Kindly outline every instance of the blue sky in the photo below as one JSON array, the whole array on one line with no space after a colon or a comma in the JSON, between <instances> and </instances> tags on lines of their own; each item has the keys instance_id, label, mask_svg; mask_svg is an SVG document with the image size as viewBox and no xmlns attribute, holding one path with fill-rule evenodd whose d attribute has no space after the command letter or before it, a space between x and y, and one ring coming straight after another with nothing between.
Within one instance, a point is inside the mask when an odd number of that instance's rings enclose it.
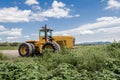
<instances>
[{"instance_id":1,"label":"blue sky","mask_svg":"<svg viewBox=\"0 0 120 80\"><path fill-rule=\"evenodd\" d=\"M0 42L7 41L11 42L18 41L32 40L38 40L38 30L43 26L46 24L50 27L54 29L54 35L70 35L75 37L76 39L76 43L88 42L107 41L115 41L113 40L119 41L120 39L120 13L119 15L120 9L120 0L0 0Z\"/></svg>"}]
</instances>

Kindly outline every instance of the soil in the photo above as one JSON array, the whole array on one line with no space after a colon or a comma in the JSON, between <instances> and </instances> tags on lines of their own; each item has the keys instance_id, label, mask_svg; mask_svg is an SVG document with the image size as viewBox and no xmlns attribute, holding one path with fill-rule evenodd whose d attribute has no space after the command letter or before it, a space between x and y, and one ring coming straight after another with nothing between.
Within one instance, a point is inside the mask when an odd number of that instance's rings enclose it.
<instances>
[{"instance_id":1,"label":"soil","mask_svg":"<svg viewBox=\"0 0 120 80\"><path fill-rule=\"evenodd\" d=\"M1 53L9 57L18 57L18 55L19 57L18 50L0 50L0 54Z\"/></svg>"}]
</instances>

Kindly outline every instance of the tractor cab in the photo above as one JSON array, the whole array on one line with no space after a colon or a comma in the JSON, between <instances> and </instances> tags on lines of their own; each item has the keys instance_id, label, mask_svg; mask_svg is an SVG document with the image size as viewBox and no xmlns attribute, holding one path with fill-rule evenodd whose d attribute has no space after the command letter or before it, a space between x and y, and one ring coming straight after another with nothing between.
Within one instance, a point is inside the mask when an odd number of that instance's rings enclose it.
<instances>
[{"instance_id":1,"label":"tractor cab","mask_svg":"<svg viewBox=\"0 0 120 80\"><path fill-rule=\"evenodd\" d=\"M53 30L49 28L47 28L46 24L44 28L43 26L41 30L40 28L39 35L39 39L41 40L45 40L45 42L52 41L52 32Z\"/></svg>"}]
</instances>

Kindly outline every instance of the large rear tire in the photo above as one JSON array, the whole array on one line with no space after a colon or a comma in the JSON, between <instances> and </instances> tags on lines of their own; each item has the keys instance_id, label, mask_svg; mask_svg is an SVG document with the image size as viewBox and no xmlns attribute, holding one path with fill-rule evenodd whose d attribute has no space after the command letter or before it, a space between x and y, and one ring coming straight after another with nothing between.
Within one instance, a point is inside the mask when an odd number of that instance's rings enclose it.
<instances>
[{"instance_id":1,"label":"large rear tire","mask_svg":"<svg viewBox=\"0 0 120 80\"><path fill-rule=\"evenodd\" d=\"M44 54L45 51L50 52L55 52L59 50L59 45L58 47L59 44L51 42L48 42L44 44L42 48Z\"/></svg>"},{"instance_id":2,"label":"large rear tire","mask_svg":"<svg viewBox=\"0 0 120 80\"><path fill-rule=\"evenodd\" d=\"M32 46L35 46L30 43L23 43L21 44L20 45L18 51L20 56L25 57L32 56L34 49L34 47Z\"/></svg>"}]
</instances>

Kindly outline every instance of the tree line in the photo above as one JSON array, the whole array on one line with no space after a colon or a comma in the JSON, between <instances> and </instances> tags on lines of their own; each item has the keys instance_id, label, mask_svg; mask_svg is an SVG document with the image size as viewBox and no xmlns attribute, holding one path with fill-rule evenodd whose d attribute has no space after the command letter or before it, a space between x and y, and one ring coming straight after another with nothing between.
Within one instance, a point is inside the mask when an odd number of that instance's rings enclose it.
<instances>
[{"instance_id":1,"label":"tree line","mask_svg":"<svg viewBox=\"0 0 120 80\"><path fill-rule=\"evenodd\" d=\"M21 42L0 42L0 46L18 46L20 43Z\"/></svg>"}]
</instances>

